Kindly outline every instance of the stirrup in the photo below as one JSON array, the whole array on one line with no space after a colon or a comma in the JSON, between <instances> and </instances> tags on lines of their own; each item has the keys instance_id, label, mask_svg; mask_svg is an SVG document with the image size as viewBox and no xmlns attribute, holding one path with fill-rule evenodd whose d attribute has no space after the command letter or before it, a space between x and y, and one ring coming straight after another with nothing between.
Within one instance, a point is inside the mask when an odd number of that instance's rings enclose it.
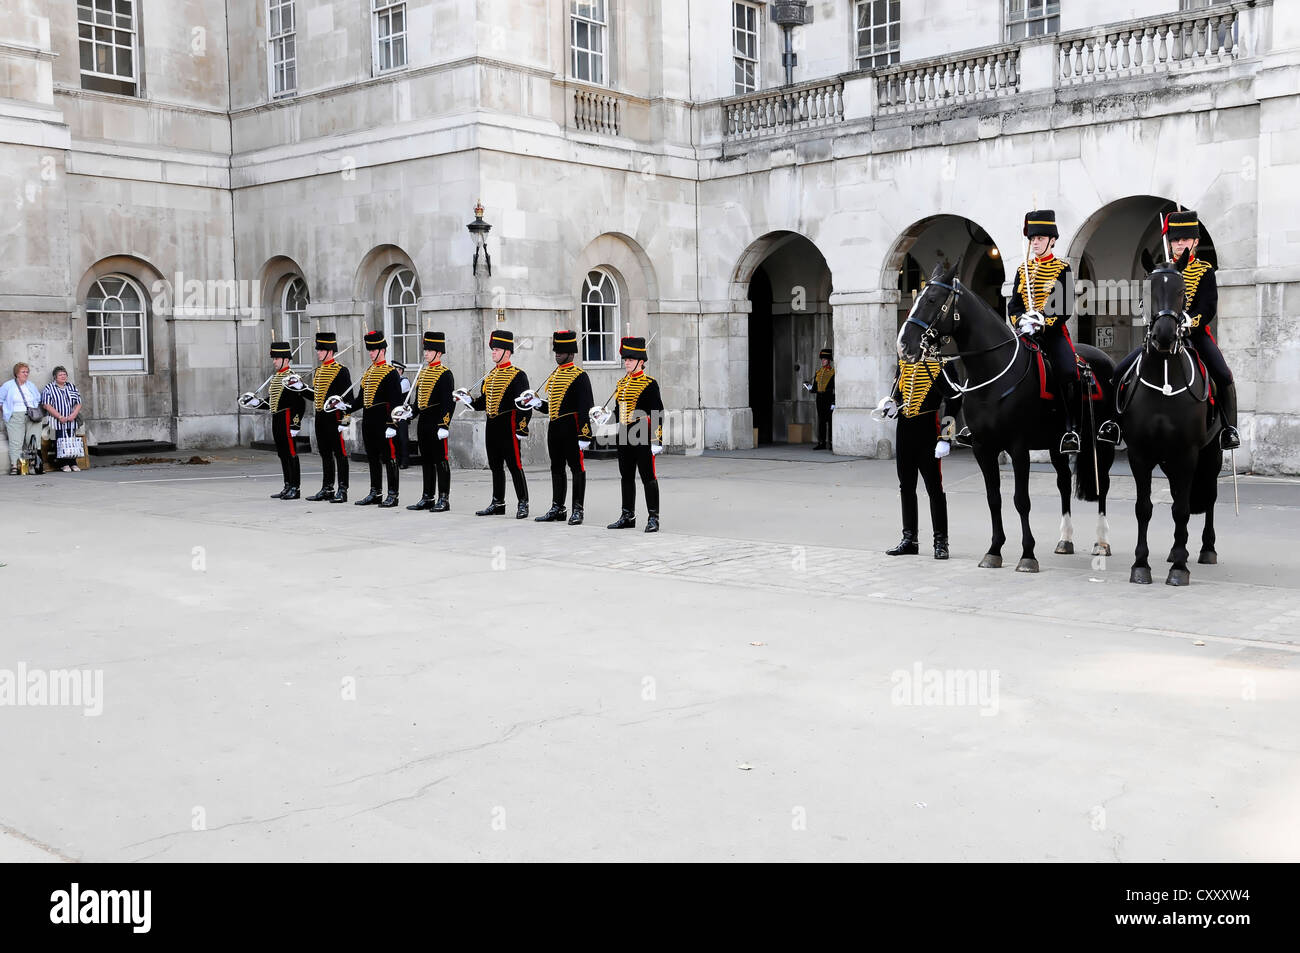
<instances>
[{"instance_id":1,"label":"stirrup","mask_svg":"<svg viewBox=\"0 0 1300 953\"><path fill-rule=\"evenodd\" d=\"M1118 445L1121 437L1121 432L1118 423L1112 420L1104 421L1099 428L1097 434L1097 438L1098 442L1114 445Z\"/></svg>"},{"instance_id":2,"label":"stirrup","mask_svg":"<svg viewBox=\"0 0 1300 953\"><path fill-rule=\"evenodd\" d=\"M972 435L969 427L963 427L962 430L955 435L953 442L957 447L966 448L973 448L973 444Z\"/></svg>"},{"instance_id":3,"label":"stirrup","mask_svg":"<svg viewBox=\"0 0 1300 953\"><path fill-rule=\"evenodd\" d=\"M1221 449L1229 450L1241 448L1240 435L1236 427L1229 426L1225 425L1220 432L1220 445Z\"/></svg>"},{"instance_id":4,"label":"stirrup","mask_svg":"<svg viewBox=\"0 0 1300 953\"><path fill-rule=\"evenodd\" d=\"M1075 431L1071 430L1063 434L1059 447L1059 452L1063 454L1075 454L1080 452L1081 446L1079 435Z\"/></svg>"}]
</instances>

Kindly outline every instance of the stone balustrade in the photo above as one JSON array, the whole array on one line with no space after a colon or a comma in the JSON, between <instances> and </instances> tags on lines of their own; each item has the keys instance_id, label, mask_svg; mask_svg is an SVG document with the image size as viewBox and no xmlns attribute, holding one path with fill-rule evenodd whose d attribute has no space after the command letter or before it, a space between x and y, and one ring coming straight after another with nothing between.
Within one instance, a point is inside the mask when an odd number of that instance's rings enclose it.
<instances>
[{"instance_id":1,"label":"stone balustrade","mask_svg":"<svg viewBox=\"0 0 1300 953\"><path fill-rule=\"evenodd\" d=\"M836 78L749 94L726 100L724 104L724 134L728 140L743 140L813 128L831 126L844 120L843 82Z\"/></svg>"},{"instance_id":2,"label":"stone balustrade","mask_svg":"<svg viewBox=\"0 0 1300 953\"><path fill-rule=\"evenodd\" d=\"M894 114L954 105L962 105L1014 95L1020 90L1019 48L1013 44L968 51L956 57L943 57L876 70L877 111L881 114Z\"/></svg>"}]
</instances>

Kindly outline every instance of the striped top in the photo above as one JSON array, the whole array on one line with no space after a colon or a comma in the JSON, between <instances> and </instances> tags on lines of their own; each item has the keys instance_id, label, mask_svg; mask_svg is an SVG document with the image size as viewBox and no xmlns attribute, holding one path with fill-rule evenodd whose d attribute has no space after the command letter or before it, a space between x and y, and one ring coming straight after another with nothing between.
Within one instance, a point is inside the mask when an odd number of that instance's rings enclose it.
<instances>
[{"instance_id":1,"label":"striped top","mask_svg":"<svg viewBox=\"0 0 1300 953\"><path fill-rule=\"evenodd\" d=\"M899 367L898 390L902 399L900 411L904 417L912 418L920 415L932 388L941 371L941 364L937 361L900 362Z\"/></svg>"},{"instance_id":2,"label":"striped top","mask_svg":"<svg viewBox=\"0 0 1300 953\"><path fill-rule=\"evenodd\" d=\"M269 389L269 409L272 414L277 413L280 409L281 398L284 393L284 382L285 378L289 372L288 368L276 373L270 382Z\"/></svg>"},{"instance_id":3,"label":"striped top","mask_svg":"<svg viewBox=\"0 0 1300 953\"><path fill-rule=\"evenodd\" d=\"M51 380L40 392L40 403L52 407L61 415L66 416L70 414L75 406L81 403L82 399L78 389L69 382L61 387ZM77 421L66 422L55 420L55 426L60 436L67 436L73 434L78 425Z\"/></svg>"}]
</instances>

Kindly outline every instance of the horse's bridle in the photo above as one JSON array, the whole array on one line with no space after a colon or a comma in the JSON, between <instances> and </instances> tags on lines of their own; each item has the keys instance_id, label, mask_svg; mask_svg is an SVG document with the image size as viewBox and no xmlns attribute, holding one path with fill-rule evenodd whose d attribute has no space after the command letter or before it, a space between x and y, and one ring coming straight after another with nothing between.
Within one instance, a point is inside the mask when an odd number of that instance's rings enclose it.
<instances>
[{"instance_id":1,"label":"horse's bridle","mask_svg":"<svg viewBox=\"0 0 1300 953\"><path fill-rule=\"evenodd\" d=\"M928 284L947 290L948 294L933 324L927 324L915 315L915 307L904 323L904 328L908 324L914 324L924 329L919 344L921 358L941 361L940 371L946 382L956 393L965 394L990 385L1005 376L1014 365L1019 352L1019 336L1015 335L980 350L963 352L952 355L940 356L938 352L951 337L940 332L938 327L951 309L954 329L961 319L960 311L956 307L957 298L965 290L959 279L954 279L951 285L933 278ZM959 384L947 376L947 364L957 359L991 352L1008 343L1016 344L1009 362L998 374L988 380L975 385Z\"/></svg>"}]
</instances>

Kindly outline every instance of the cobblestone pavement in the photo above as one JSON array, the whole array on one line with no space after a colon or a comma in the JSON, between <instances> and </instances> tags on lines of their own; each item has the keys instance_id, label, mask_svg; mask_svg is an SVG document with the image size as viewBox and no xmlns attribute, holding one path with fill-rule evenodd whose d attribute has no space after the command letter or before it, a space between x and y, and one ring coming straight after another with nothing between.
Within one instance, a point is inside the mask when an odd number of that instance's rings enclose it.
<instances>
[{"instance_id":1,"label":"cobblestone pavement","mask_svg":"<svg viewBox=\"0 0 1300 953\"><path fill-rule=\"evenodd\" d=\"M472 516L487 499L486 472L455 472L450 515L266 500L279 481L273 456L247 451L213 452L210 466L118 466L0 484L0 514L9 536L0 576L13 598L0 668L100 670L103 676L103 715L64 708L0 707L0 757L25 766L0 795L0 859L1084 859L1298 859L1295 722L1300 710L1299 485L1286 479L1242 478L1240 517L1232 515L1232 479L1221 484L1218 566L1193 566L1190 588L1129 585L1132 542L1132 481L1117 476L1110 506L1112 558L1092 558L1092 509L1075 502L1075 556L1053 556L1058 526L1051 473L1033 474L1039 575L1013 572L1019 545L1005 547L1006 570L976 568L988 531L982 482L968 458L945 462L955 557L944 564L930 559L923 494L921 558L883 556L899 534L893 464L782 450L661 460L665 530L657 536L603 529L618 512L615 464L590 463L587 525L576 527ZM952 672L970 674L970 693L925 695L920 684ZM1167 504L1152 524L1153 557L1171 542ZM549 501L549 476L531 475L534 515ZM403 472L403 504L418 498L418 468ZM1004 478L1005 519L1016 521ZM304 489L318 477L308 456Z\"/></svg>"}]
</instances>

